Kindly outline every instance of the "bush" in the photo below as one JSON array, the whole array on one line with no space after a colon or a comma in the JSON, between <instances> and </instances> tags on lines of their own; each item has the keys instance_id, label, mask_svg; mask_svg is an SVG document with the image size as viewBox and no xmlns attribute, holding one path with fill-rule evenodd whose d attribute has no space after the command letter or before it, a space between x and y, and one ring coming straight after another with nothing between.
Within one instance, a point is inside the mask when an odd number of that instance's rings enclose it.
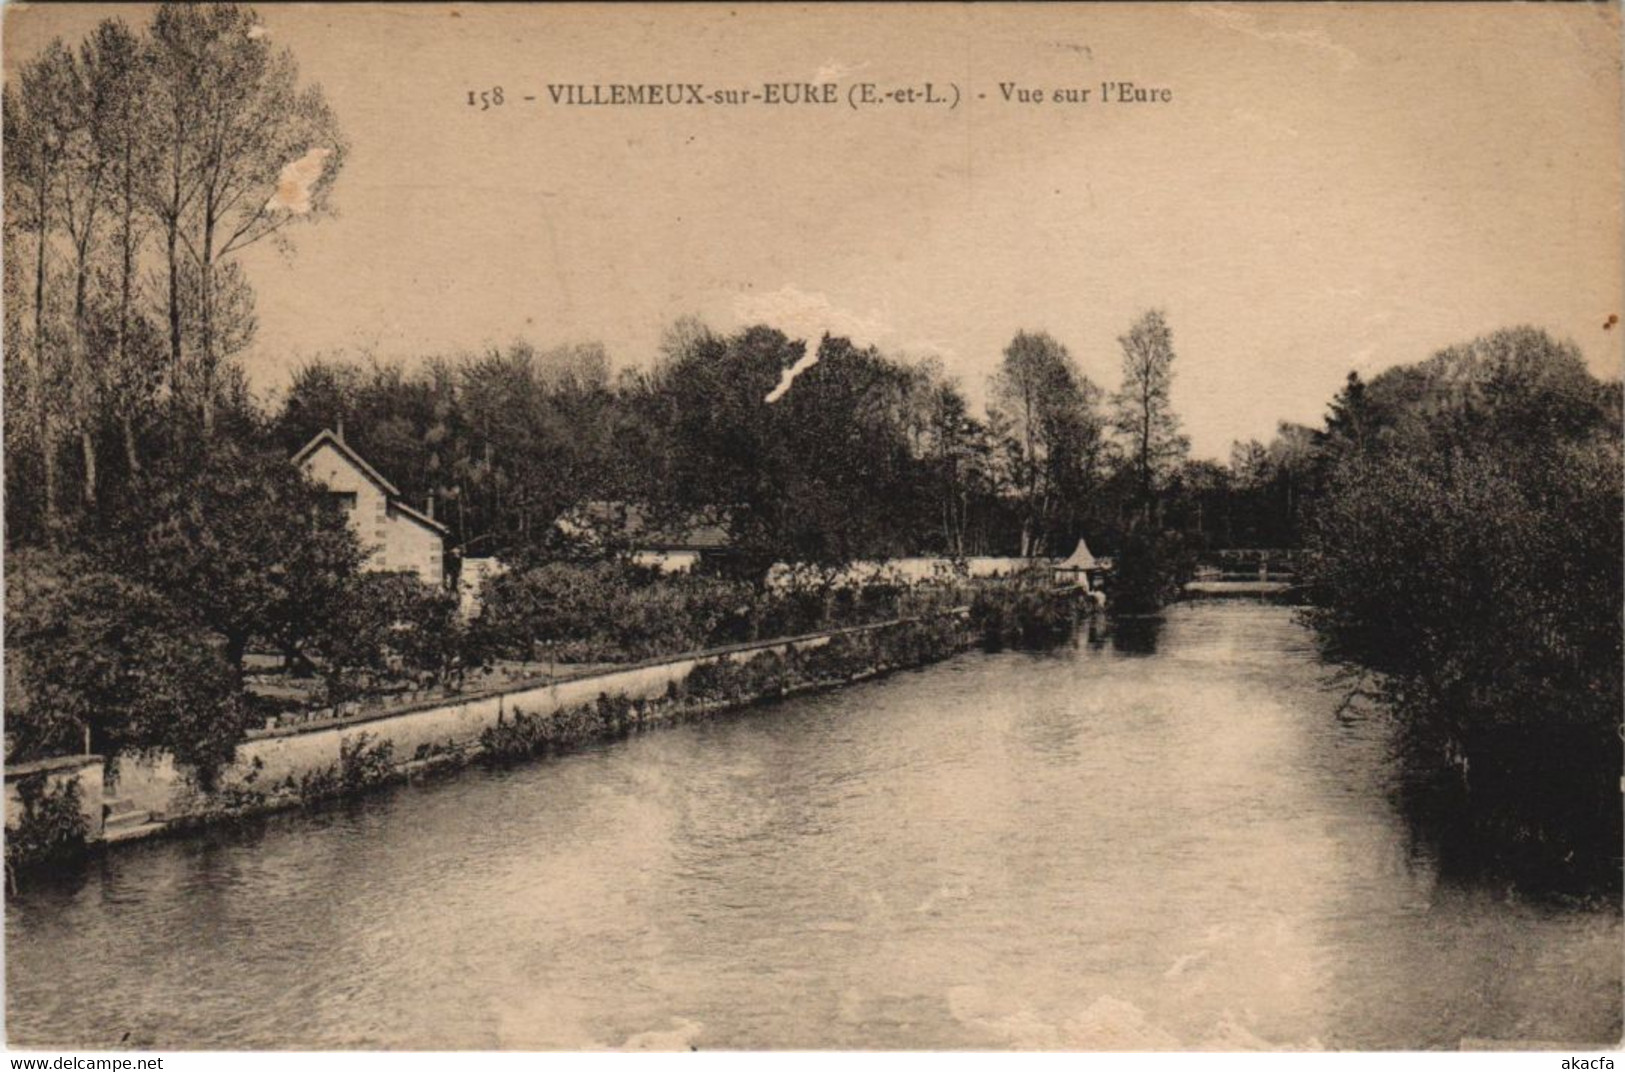
<instances>
[{"instance_id":1,"label":"bush","mask_svg":"<svg viewBox=\"0 0 1625 1072\"><path fill-rule=\"evenodd\" d=\"M363 732L354 736L341 738L339 760L321 769L305 773L295 786L290 779L286 784L296 790L301 801L307 804L357 794L371 787L385 783L395 776L393 741L380 740L370 733Z\"/></svg>"},{"instance_id":2,"label":"bush","mask_svg":"<svg viewBox=\"0 0 1625 1072\"><path fill-rule=\"evenodd\" d=\"M1397 720L1400 750L1418 817L1445 837L1447 850L1537 882L1619 884L1622 675L1625 541L1620 435L1597 390L1590 422L1582 419L1583 373L1560 351L1542 351L1541 336L1510 332L1396 374L1396 382L1431 405L1401 401L1332 469L1313 521L1301 572L1313 604L1306 614L1328 655L1376 671L1376 691ZM1425 377L1435 366L1452 372L1434 392Z\"/></svg>"},{"instance_id":3,"label":"bush","mask_svg":"<svg viewBox=\"0 0 1625 1072\"><path fill-rule=\"evenodd\" d=\"M392 776L394 767L393 742L388 740L378 740L371 734L363 732L352 738L341 739L339 768L341 784L348 791L357 791L387 780Z\"/></svg>"},{"instance_id":4,"label":"bush","mask_svg":"<svg viewBox=\"0 0 1625 1072\"><path fill-rule=\"evenodd\" d=\"M246 714L233 673L218 644L153 589L100 569L86 559L18 553L8 560L6 640L9 684L16 690L7 703L8 762L79 751L89 728L91 749L111 756L127 750L168 749L179 760L193 765L206 785L231 760L246 728Z\"/></svg>"},{"instance_id":5,"label":"bush","mask_svg":"<svg viewBox=\"0 0 1625 1072\"><path fill-rule=\"evenodd\" d=\"M503 653L528 660L535 657L535 644L547 644L555 657L565 661L615 661L646 658L709 646L718 633L738 633L741 620L747 623L753 601L749 585L704 577L668 577L617 562L583 564L555 562L496 577L484 599L479 627Z\"/></svg>"},{"instance_id":6,"label":"bush","mask_svg":"<svg viewBox=\"0 0 1625 1072\"><path fill-rule=\"evenodd\" d=\"M1114 614L1151 614L1178 598L1184 583L1194 574L1195 556L1182 538L1174 533L1147 534L1132 530L1125 536L1115 561L1107 592L1109 610Z\"/></svg>"},{"instance_id":7,"label":"bush","mask_svg":"<svg viewBox=\"0 0 1625 1072\"><path fill-rule=\"evenodd\" d=\"M1040 647L1052 644L1070 634L1075 622L1075 594L1056 592L1053 585L1031 581L1012 581L1003 583L982 585L977 591L971 603L971 624L990 650L1009 646Z\"/></svg>"},{"instance_id":8,"label":"bush","mask_svg":"<svg viewBox=\"0 0 1625 1072\"><path fill-rule=\"evenodd\" d=\"M508 573L492 582L476 629L508 656L532 660L537 643L546 644L555 658L568 662L608 662L640 660L771 637L798 635L833 626L874 622L897 616L906 599L923 608L941 609L941 593L914 593L895 583L841 584L827 577L773 588L710 575L671 575L611 561L586 564L557 562Z\"/></svg>"},{"instance_id":9,"label":"bush","mask_svg":"<svg viewBox=\"0 0 1625 1072\"><path fill-rule=\"evenodd\" d=\"M448 590L426 584L410 573L374 573L361 575L352 582L345 603L315 640L323 659L329 702L336 703L351 699L382 681L395 680L440 684L460 682L467 671L483 663L485 655L459 613L457 597Z\"/></svg>"},{"instance_id":10,"label":"bush","mask_svg":"<svg viewBox=\"0 0 1625 1072\"><path fill-rule=\"evenodd\" d=\"M39 772L20 779L16 786L21 808L17 823L6 831L5 858L8 871L22 866L68 859L83 853L88 833L88 823L83 813L79 781L76 776L51 787L46 773Z\"/></svg>"}]
</instances>

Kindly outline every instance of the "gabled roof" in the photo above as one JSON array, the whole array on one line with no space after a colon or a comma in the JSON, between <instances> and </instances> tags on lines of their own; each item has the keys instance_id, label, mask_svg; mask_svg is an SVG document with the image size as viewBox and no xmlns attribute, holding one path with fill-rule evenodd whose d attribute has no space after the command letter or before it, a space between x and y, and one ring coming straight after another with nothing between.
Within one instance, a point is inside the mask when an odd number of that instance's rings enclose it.
<instances>
[{"instance_id":1,"label":"gabled roof","mask_svg":"<svg viewBox=\"0 0 1625 1072\"><path fill-rule=\"evenodd\" d=\"M389 508L399 512L408 518L444 536L449 534L449 528L443 524L409 506L401 500L399 490L375 469L331 429L323 429L293 457L293 464L301 465L323 445L330 445L376 486L385 493Z\"/></svg>"},{"instance_id":2,"label":"gabled roof","mask_svg":"<svg viewBox=\"0 0 1625 1072\"><path fill-rule=\"evenodd\" d=\"M449 527L412 508L401 501L392 498L389 502L389 508L398 511L410 519L443 535L449 535Z\"/></svg>"},{"instance_id":3,"label":"gabled roof","mask_svg":"<svg viewBox=\"0 0 1625 1072\"><path fill-rule=\"evenodd\" d=\"M399 497L400 491L386 479L330 429L323 429L292 458L294 464L300 465L325 443L331 445L367 477L372 482L391 497Z\"/></svg>"}]
</instances>

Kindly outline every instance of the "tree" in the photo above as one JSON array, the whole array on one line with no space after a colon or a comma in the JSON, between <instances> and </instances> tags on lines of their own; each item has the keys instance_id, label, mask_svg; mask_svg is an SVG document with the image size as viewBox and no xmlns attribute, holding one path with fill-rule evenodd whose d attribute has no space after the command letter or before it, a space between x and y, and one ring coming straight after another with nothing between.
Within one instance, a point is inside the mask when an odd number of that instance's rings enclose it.
<instances>
[{"instance_id":1,"label":"tree","mask_svg":"<svg viewBox=\"0 0 1625 1072\"><path fill-rule=\"evenodd\" d=\"M1201 550L1234 547L1234 510L1236 494L1236 481L1230 469L1213 462L1202 460L1190 460L1183 465L1178 482L1183 491L1189 513L1187 520L1197 535Z\"/></svg>"},{"instance_id":2,"label":"tree","mask_svg":"<svg viewBox=\"0 0 1625 1072\"><path fill-rule=\"evenodd\" d=\"M1170 404L1175 354L1170 330L1162 310L1149 310L1118 340L1123 352L1123 382L1113 398L1115 428L1125 441L1127 455L1136 475L1142 513L1146 522L1152 520L1159 484L1188 453L1189 440L1179 432L1179 422Z\"/></svg>"},{"instance_id":3,"label":"tree","mask_svg":"<svg viewBox=\"0 0 1625 1072\"><path fill-rule=\"evenodd\" d=\"M98 368L87 348L89 291L94 259L105 227L106 187L111 161L104 151L113 103L108 91L107 67L101 63L93 39L85 43L65 74L66 97L58 104L63 115L66 134L58 193L59 215L69 243L73 278L69 361L72 402L68 415L80 440L83 465L83 497L86 507L94 507L96 497L96 460L94 438L101 394L97 389Z\"/></svg>"},{"instance_id":4,"label":"tree","mask_svg":"<svg viewBox=\"0 0 1625 1072\"><path fill-rule=\"evenodd\" d=\"M227 442L204 454L146 472L146 493L133 508L129 522L107 540L102 553L125 573L140 578L170 599L200 625L222 639L226 661L238 676L249 641L257 636L292 655L338 612L362 560L362 551L339 508L280 452L246 449Z\"/></svg>"},{"instance_id":5,"label":"tree","mask_svg":"<svg viewBox=\"0 0 1625 1072\"><path fill-rule=\"evenodd\" d=\"M225 658L172 603L150 587L110 573L93 560L22 553L8 560L6 646L9 676L17 692L7 703L8 761L77 752L84 747L105 754L161 748L199 769L205 780L230 759L244 729L244 712Z\"/></svg>"},{"instance_id":6,"label":"tree","mask_svg":"<svg viewBox=\"0 0 1625 1072\"><path fill-rule=\"evenodd\" d=\"M1100 458L1101 423L1094 409L1100 393L1079 370L1065 347L1046 334L1022 332L1014 337L992 382L992 408L1006 430L1011 456L1011 481L1020 503L1021 519L1020 555L1026 557L1044 554L1054 538L1076 535L1056 531L1058 517L1066 507L1087 496L1095 483Z\"/></svg>"},{"instance_id":7,"label":"tree","mask_svg":"<svg viewBox=\"0 0 1625 1072\"><path fill-rule=\"evenodd\" d=\"M163 231L169 347L170 418L173 431L179 436L182 398L179 388L184 357L182 325L184 300L181 279L185 253L181 244L188 213L192 211L203 176L199 144L204 113L201 99L192 89L207 78L207 60L188 32L188 13L178 4L161 4L155 13L146 44L145 65L151 77L146 87L144 126L154 164L146 173L142 191L146 206Z\"/></svg>"},{"instance_id":8,"label":"tree","mask_svg":"<svg viewBox=\"0 0 1625 1072\"><path fill-rule=\"evenodd\" d=\"M1622 609L1625 605L1621 435L1609 389L1589 375L1574 348L1526 327L1498 333L1375 377L1366 393L1372 416L1362 446L1350 441L1330 470L1311 527L1303 576L1314 602L1308 615L1327 654L1379 673L1374 688L1398 722L1402 757L1418 785L1443 784L1464 814L1461 829L1487 859L1565 883L1595 876L1618 887L1619 812ZM1328 420L1328 437L1342 433Z\"/></svg>"},{"instance_id":9,"label":"tree","mask_svg":"<svg viewBox=\"0 0 1625 1072\"><path fill-rule=\"evenodd\" d=\"M939 380L929 386L926 444L924 454L937 493L942 551L958 559L972 553L985 553L987 536L984 528L978 536L977 523L986 524L985 514L994 495L992 468L993 448L986 425L971 415L967 401L955 383Z\"/></svg>"},{"instance_id":10,"label":"tree","mask_svg":"<svg viewBox=\"0 0 1625 1072\"><path fill-rule=\"evenodd\" d=\"M1267 445L1255 440L1232 443L1230 472L1242 539L1247 547L1290 547L1298 545L1304 502L1313 497L1321 472L1320 434L1305 426L1282 421L1278 425L1276 434Z\"/></svg>"},{"instance_id":11,"label":"tree","mask_svg":"<svg viewBox=\"0 0 1625 1072\"><path fill-rule=\"evenodd\" d=\"M1358 451L1366 449L1374 418L1364 382L1356 371L1350 370L1343 388L1330 403L1324 429L1315 433L1316 450L1324 459L1350 450Z\"/></svg>"},{"instance_id":12,"label":"tree","mask_svg":"<svg viewBox=\"0 0 1625 1072\"><path fill-rule=\"evenodd\" d=\"M197 273L198 377L205 437L214 429L213 389L222 354L217 329L218 269L232 254L268 238L279 237L294 222L316 219L330 211L330 195L346 146L320 87L298 88L298 68L289 50L274 51L253 10L233 4L163 4L152 22L154 93L169 174L160 184L155 204L166 229L170 266L171 346L176 366L180 366L183 328L181 244Z\"/></svg>"},{"instance_id":13,"label":"tree","mask_svg":"<svg viewBox=\"0 0 1625 1072\"><path fill-rule=\"evenodd\" d=\"M357 679L364 675L376 679L424 679L440 684L460 677L473 661L466 625L459 614L456 594L424 583L416 575L397 573L366 573L354 579L335 611L310 639L322 658L329 702L345 701L359 692Z\"/></svg>"},{"instance_id":14,"label":"tree","mask_svg":"<svg viewBox=\"0 0 1625 1072\"><path fill-rule=\"evenodd\" d=\"M128 472L139 472L136 419L146 408L158 386L159 362L150 344L150 325L140 318L139 261L149 220L142 203L142 184L156 166L142 102L148 93L151 73L141 40L120 20L104 20L84 47L86 62L104 105L98 128L98 150L110 166L109 197L117 255L116 335L110 350L103 344L90 347L93 354L113 354L113 369L104 375L107 405L117 414Z\"/></svg>"},{"instance_id":15,"label":"tree","mask_svg":"<svg viewBox=\"0 0 1625 1072\"><path fill-rule=\"evenodd\" d=\"M55 542L58 516L56 446L56 425L52 412L54 400L60 397L60 335L56 333L48 307L48 258L57 211L57 197L72 118L64 104L72 98L75 76L73 55L59 39L20 71L16 91L4 94L4 149L6 161L5 208L9 238L20 232L33 234L32 318L28 326L34 358L29 390L34 406L34 436L43 478L43 526L47 542Z\"/></svg>"}]
</instances>

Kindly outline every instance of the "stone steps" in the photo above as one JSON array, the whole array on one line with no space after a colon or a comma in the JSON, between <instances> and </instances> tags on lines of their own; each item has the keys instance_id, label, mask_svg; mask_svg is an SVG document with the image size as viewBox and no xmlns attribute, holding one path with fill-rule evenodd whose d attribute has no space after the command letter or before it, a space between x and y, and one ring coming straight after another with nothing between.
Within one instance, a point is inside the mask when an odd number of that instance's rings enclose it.
<instances>
[{"instance_id":1,"label":"stone steps","mask_svg":"<svg viewBox=\"0 0 1625 1072\"><path fill-rule=\"evenodd\" d=\"M104 818L103 826L104 830L138 825L151 821L152 817L149 811L132 809L124 811L108 813Z\"/></svg>"},{"instance_id":2,"label":"stone steps","mask_svg":"<svg viewBox=\"0 0 1625 1072\"><path fill-rule=\"evenodd\" d=\"M104 826L103 839L104 843L115 843L149 837L166 829L167 823L144 819L139 824L110 825Z\"/></svg>"},{"instance_id":3,"label":"stone steps","mask_svg":"<svg viewBox=\"0 0 1625 1072\"><path fill-rule=\"evenodd\" d=\"M103 821L102 828L103 840L113 842L144 836L164 826L164 822L156 821L149 810L140 808L124 798L109 797L103 800Z\"/></svg>"}]
</instances>

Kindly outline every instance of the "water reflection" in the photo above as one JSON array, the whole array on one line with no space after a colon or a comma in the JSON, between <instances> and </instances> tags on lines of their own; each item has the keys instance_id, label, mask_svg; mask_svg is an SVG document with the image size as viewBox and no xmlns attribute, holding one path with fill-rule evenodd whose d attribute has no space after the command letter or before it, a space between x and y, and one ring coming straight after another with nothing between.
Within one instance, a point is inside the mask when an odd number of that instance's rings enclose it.
<instances>
[{"instance_id":1,"label":"water reflection","mask_svg":"<svg viewBox=\"0 0 1625 1072\"><path fill-rule=\"evenodd\" d=\"M1117 616L1094 614L1087 619L1083 631L1083 641L1092 651L1101 651L1109 646L1116 653L1129 656L1154 655L1165 621L1164 615L1127 615Z\"/></svg>"},{"instance_id":2,"label":"water reflection","mask_svg":"<svg viewBox=\"0 0 1625 1072\"><path fill-rule=\"evenodd\" d=\"M1139 656L1155 655L1165 618L1159 615L1126 615L1111 619L1107 627L1113 649L1120 654Z\"/></svg>"},{"instance_id":3,"label":"water reflection","mask_svg":"<svg viewBox=\"0 0 1625 1072\"><path fill-rule=\"evenodd\" d=\"M1342 697L1286 607L1216 603L1177 607L1119 647L1119 622L1058 651L984 654L523 767L404 788L320 814L277 816L257 828L113 853L75 879L7 900L7 1004L12 1043L39 1046L117 1045L120 1039L171 1047L632 1048L1455 1048L1464 1037L1614 1044L1620 1033L1619 911L1611 906L1522 904L1501 889L1456 881L1416 852L1389 798L1395 784L1385 720L1337 716Z\"/></svg>"}]
</instances>

